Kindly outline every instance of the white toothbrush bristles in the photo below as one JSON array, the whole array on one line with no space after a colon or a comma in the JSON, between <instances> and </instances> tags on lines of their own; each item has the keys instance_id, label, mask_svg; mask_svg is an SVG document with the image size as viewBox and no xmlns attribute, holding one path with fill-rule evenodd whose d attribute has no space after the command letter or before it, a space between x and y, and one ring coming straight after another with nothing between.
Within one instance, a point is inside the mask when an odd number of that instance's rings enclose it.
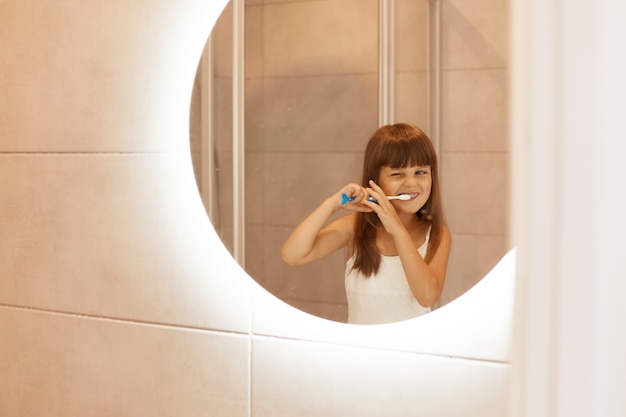
<instances>
[{"instance_id":1,"label":"white toothbrush bristles","mask_svg":"<svg viewBox=\"0 0 626 417\"><path fill-rule=\"evenodd\" d=\"M401 195L392 196L388 196L386 197L390 200L394 200L394 199L406 201L412 198L410 194L399 194Z\"/></svg>"}]
</instances>

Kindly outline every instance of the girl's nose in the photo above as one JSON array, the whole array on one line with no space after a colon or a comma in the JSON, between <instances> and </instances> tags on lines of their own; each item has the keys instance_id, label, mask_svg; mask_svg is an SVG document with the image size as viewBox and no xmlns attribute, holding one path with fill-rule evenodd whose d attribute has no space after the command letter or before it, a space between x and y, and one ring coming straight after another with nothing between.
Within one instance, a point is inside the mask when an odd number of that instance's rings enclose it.
<instances>
[{"instance_id":1,"label":"girl's nose","mask_svg":"<svg viewBox=\"0 0 626 417\"><path fill-rule=\"evenodd\" d=\"M418 181L417 178L410 176L405 179L404 185L407 186L413 187L418 185Z\"/></svg>"}]
</instances>

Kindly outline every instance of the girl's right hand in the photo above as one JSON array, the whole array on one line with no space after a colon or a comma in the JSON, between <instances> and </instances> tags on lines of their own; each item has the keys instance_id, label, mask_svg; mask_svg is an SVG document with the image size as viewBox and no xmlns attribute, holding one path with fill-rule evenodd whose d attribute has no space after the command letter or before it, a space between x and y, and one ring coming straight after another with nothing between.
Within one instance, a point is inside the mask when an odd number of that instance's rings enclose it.
<instances>
[{"instance_id":1,"label":"girl's right hand","mask_svg":"<svg viewBox=\"0 0 626 417\"><path fill-rule=\"evenodd\" d=\"M366 188L354 183L352 183L345 186L337 193L336 192L335 198L341 205L341 208L352 211L366 212L370 212L373 210L363 203L366 199L370 197L369 193L367 192ZM341 204L343 199L342 195L344 194L348 197L354 199Z\"/></svg>"}]
</instances>

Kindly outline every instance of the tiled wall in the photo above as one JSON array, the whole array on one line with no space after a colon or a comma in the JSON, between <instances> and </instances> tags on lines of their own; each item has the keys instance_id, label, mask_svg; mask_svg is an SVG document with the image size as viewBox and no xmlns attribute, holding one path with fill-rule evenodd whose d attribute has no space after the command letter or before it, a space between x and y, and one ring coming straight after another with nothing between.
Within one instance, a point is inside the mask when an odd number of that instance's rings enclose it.
<instances>
[{"instance_id":1,"label":"tiled wall","mask_svg":"<svg viewBox=\"0 0 626 417\"><path fill-rule=\"evenodd\" d=\"M442 186L444 191L444 205L453 240L453 244L446 285L441 303L445 304L464 292L489 271L511 246L509 239L509 150L508 127L508 57L509 27L508 0L447 0L441 2L441 58L442 62L441 155Z\"/></svg>"},{"instance_id":2,"label":"tiled wall","mask_svg":"<svg viewBox=\"0 0 626 417\"><path fill-rule=\"evenodd\" d=\"M34 1L6 0L0 4L0 40L2 84L0 98L0 377L0 416L238 416L412 416L419 413L432 416L503 416L509 367L506 361L506 334L497 361L473 357L459 358L414 352L290 338L255 330L283 324L287 319L298 320L299 315L262 316L269 309L251 303L257 286L242 273L218 239L205 214L193 178L188 141L189 99L199 55L207 38L216 1L188 0L181 2L112 0L102 3L67 0ZM352 326L336 324L341 334L356 331ZM418 323L406 323L412 336ZM303 320L297 330L301 333L308 322ZM369 329L358 329L367 340ZM267 307L284 308L274 301Z\"/></svg>"},{"instance_id":3,"label":"tiled wall","mask_svg":"<svg viewBox=\"0 0 626 417\"><path fill-rule=\"evenodd\" d=\"M268 290L292 305L322 317L345 322L347 316L343 274L346 254L342 251L310 265L294 268L286 266L279 260L280 247L294 227L323 200L348 182L360 182L363 147L378 123L378 0L306 0L302 1L247 1L246 15L246 270ZM444 305L469 289L495 265L508 249L508 208L507 67L508 12L506 0L474 1L441 1L439 5L441 74L440 137L434 138L438 143L445 211L454 239L447 280L439 305ZM425 0L400 0L395 2L395 120L417 124L429 132L436 132L429 110L428 47L432 6ZM216 127L220 208L219 217L214 222L228 247L232 240L232 159L229 124ZM214 33L216 77L216 110L228 117L231 51L228 47L232 28L232 12L229 6Z\"/></svg>"},{"instance_id":4,"label":"tiled wall","mask_svg":"<svg viewBox=\"0 0 626 417\"><path fill-rule=\"evenodd\" d=\"M247 154L254 170L259 173L247 187L247 196L251 196L247 218L248 226L255 237L249 246L247 269L270 291L291 304L318 315L344 321L348 318L342 278L346 254L341 252L314 264L296 268L285 266L280 259L280 247L294 227L315 207L347 182L359 182L363 145L377 124L377 0L267 2L247 8L247 17L250 27L248 48L255 57L247 64L247 97L250 101L246 108L250 114L246 134L250 150Z\"/></svg>"},{"instance_id":5,"label":"tiled wall","mask_svg":"<svg viewBox=\"0 0 626 417\"><path fill-rule=\"evenodd\" d=\"M207 254L228 254L218 242L211 243L212 229L201 208L192 175L187 142L188 107L192 70L181 76L181 68L193 68L207 36L211 17L209 2L187 2L186 7L170 7L167 3L111 1L101 4L70 1L29 2L9 0L0 5L1 94L0 103L0 370L0 416L41 416L248 415L249 303L240 302L250 298L249 284L235 274L225 288L219 277L233 274L227 266L216 266Z\"/></svg>"}]
</instances>

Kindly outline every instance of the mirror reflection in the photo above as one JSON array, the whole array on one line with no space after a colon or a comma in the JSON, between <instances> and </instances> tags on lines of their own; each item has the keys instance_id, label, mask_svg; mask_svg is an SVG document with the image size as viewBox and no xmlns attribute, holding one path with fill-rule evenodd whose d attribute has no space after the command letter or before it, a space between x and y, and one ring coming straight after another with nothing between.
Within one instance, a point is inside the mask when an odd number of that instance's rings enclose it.
<instances>
[{"instance_id":1,"label":"mirror reflection","mask_svg":"<svg viewBox=\"0 0 626 417\"><path fill-rule=\"evenodd\" d=\"M438 301L444 284L450 249L450 234L444 220L438 176L437 157L431 141L422 130L409 124L397 123L378 128L366 146L361 184L350 183L321 203L304 221L299 224L282 247L282 260L293 266L305 265L323 258L340 249L346 248L348 261L345 270L345 287L348 303L348 323L361 324L373 324L394 322L414 318L431 311L431 307ZM352 212L327 225L331 216L341 210Z\"/></svg>"},{"instance_id":2,"label":"mirror reflection","mask_svg":"<svg viewBox=\"0 0 626 417\"><path fill-rule=\"evenodd\" d=\"M420 127L432 140L439 157L439 178L452 244L445 285L435 308L446 304L477 283L510 248L507 237L508 160L506 130L506 36L505 9L473 8L462 3L406 0L328 0L284 2L246 1L245 14L245 136L243 182L233 171L233 57L237 52L233 45L233 8L228 6L214 30L198 72L191 105L191 148L197 182L211 220L226 246L234 253L236 228L245 230L243 265L249 274L270 292L297 308L318 316L346 323L349 309L343 280L347 254L341 250L306 266L290 267L281 260L281 247L298 224L330 195L349 183L360 183L364 151L368 138L381 125L401 120ZM245 220L241 226L233 214L233 197L238 181L244 184ZM391 70L392 88L381 89L381 72ZM384 19L392 36L381 44L381 23ZM392 3L391 16L384 16L379 3ZM392 59L386 63L380 48L388 48ZM381 101L388 102L381 112Z\"/></svg>"}]
</instances>

